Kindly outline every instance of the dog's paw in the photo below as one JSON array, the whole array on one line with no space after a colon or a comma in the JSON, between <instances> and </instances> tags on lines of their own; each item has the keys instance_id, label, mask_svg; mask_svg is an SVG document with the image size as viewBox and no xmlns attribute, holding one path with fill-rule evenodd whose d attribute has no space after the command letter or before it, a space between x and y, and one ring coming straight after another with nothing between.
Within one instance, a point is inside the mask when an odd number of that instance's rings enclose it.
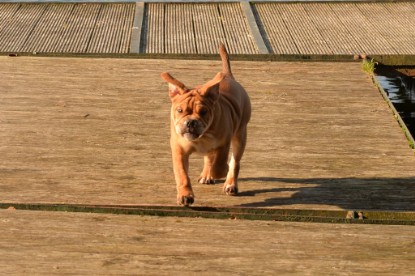
<instances>
[{"instance_id":1,"label":"dog's paw","mask_svg":"<svg viewBox=\"0 0 415 276\"><path fill-rule=\"evenodd\" d=\"M198 180L199 183L202 184L215 184L215 181L213 177L207 176L201 176Z\"/></svg>"},{"instance_id":2,"label":"dog's paw","mask_svg":"<svg viewBox=\"0 0 415 276\"><path fill-rule=\"evenodd\" d=\"M238 191L238 189L236 185L234 184L225 184L223 188L224 192L228 195L230 196L234 196L237 195Z\"/></svg>"},{"instance_id":3,"label":"dog's paw","mask_svg":"<svg viewBox=\"0 0 415 276\"><path fill-rule=\"evenodd\" d=\"M194 203L194 196L190 194L191 195L179 195L177 199L178 206L179 205L184 206L188 206Z\"/></svg>"}]
</instances>

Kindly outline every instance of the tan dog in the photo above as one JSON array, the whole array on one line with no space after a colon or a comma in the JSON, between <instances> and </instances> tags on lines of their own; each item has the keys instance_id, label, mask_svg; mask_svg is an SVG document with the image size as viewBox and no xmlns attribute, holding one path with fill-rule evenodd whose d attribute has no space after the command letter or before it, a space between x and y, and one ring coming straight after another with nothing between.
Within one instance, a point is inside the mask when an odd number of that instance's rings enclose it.
<instances>
[{"instance_id":1,"label":"tan dog","mask_svg":"<svg viewBox=\"0 0 415 276\"><path fill-rule=\"evenodd\" d=\"M172 102L171 115L171 144L174 172L177 188L177 199L179 205L188 206L194 202L194 196L188 174L189 162L189 156L194 152L204 153L204 168L199 178L199 183L206 184L213 184L216 179L227 177L223 188L225 193L229 195L236 195L238 191L237 180L240 167L240 161L244 152L247 138L247 127L251 114L251 106L249 97L243 87L234 80L230 67L229 57L223 44L219 49L223 70L212 79L203 85L190 89L167 73L162 73L161 77L169 84L169 94ZM232 156L228 166L228 155L232 143Z\"/></svg>"}]
</instances>

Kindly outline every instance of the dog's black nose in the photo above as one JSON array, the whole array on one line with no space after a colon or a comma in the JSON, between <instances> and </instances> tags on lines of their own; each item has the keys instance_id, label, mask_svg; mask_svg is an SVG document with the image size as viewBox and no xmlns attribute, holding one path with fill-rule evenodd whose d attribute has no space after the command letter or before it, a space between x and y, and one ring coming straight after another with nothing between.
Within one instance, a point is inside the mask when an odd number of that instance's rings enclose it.
<instances>
[{"instance_id":1,"label":"dog's black nose","mask_svg":"<svg viewBox=\"0 0 415 276\"><path fill-rule=\"evenodd\" d=\"M197 127L197 121L195 120L187 120L185 123L186 126L190 128L193 128Z\"/></svg>"}]
</instances>

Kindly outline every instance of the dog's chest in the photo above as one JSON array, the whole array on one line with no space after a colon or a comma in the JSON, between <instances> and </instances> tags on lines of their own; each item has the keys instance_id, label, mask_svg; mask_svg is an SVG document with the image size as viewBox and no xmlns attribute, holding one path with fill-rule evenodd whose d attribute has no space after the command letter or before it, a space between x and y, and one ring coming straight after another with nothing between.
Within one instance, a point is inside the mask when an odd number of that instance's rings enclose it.
<instances>
[{"instance_id":1,"label":"dog's chest","mask_svg":"<svg viewBox=\"0 0 415 276\"><path fill-rule=\"evenodd\" d=\"M212 150L216 149L220 146L220 142L218 138L213 136L212 134L206 133L205 133L203 137L197 141L196 140L193 144L192 142L192 148L193 146L195 152L205 154Z\"/></svg>"}]
</instances>

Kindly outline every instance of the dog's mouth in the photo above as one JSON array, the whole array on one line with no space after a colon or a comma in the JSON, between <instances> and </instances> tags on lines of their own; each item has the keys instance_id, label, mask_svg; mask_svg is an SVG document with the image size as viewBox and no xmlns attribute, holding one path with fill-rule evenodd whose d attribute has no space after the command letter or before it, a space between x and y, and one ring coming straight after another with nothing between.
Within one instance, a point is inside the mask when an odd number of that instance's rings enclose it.
<instances>
[{"instance_id":1,"label":"dog's mouth","mask_svg":"<svg viewBox=\"0 0 415 276\"><path fill-rule=\"evenodd\" d=\"M195 140L200 137L200 135L195 133L187 132L186 132L182 134L183 138L184 138L188 141L192 141Z\"/></svg>"},{"instance_id":2,"label":"dog's mouth","mask_svg":"<svg viewBox=\"0 0 415 276\"><path fill-rule=\"evenodd\" d=\"M203 129L201 122L198 121L193 119L188 119L176 126L176 130L177 134L181 135L185 140L189 141L193 141L201 137L203 132L204 127Z\"/></svg>"},{"instance_id":3,"label":"dog's mouth","mask_svg":"<svg viewBox=\"0 0 415 276\"><path fill-rule=\"evenodd\" d=\"M189 141L193 141L201 137L203 133L203 127L202 129L199 125L198 127L185 127L180 130L178 134L180 134L185 140Z\"/></svg>"},{"instance_id":4,"label":"dog's mouth","mask_svg":"<svg viewBox=\"0 0 415 276\"><path fill-rule=\"evenodd\" d=\"M188 141L192 141L198 139L201 135L202 132L200 128L195 126L191 126L189 127L185 127L182 132L182 136Z\"/></svg>"}]
</instances>

